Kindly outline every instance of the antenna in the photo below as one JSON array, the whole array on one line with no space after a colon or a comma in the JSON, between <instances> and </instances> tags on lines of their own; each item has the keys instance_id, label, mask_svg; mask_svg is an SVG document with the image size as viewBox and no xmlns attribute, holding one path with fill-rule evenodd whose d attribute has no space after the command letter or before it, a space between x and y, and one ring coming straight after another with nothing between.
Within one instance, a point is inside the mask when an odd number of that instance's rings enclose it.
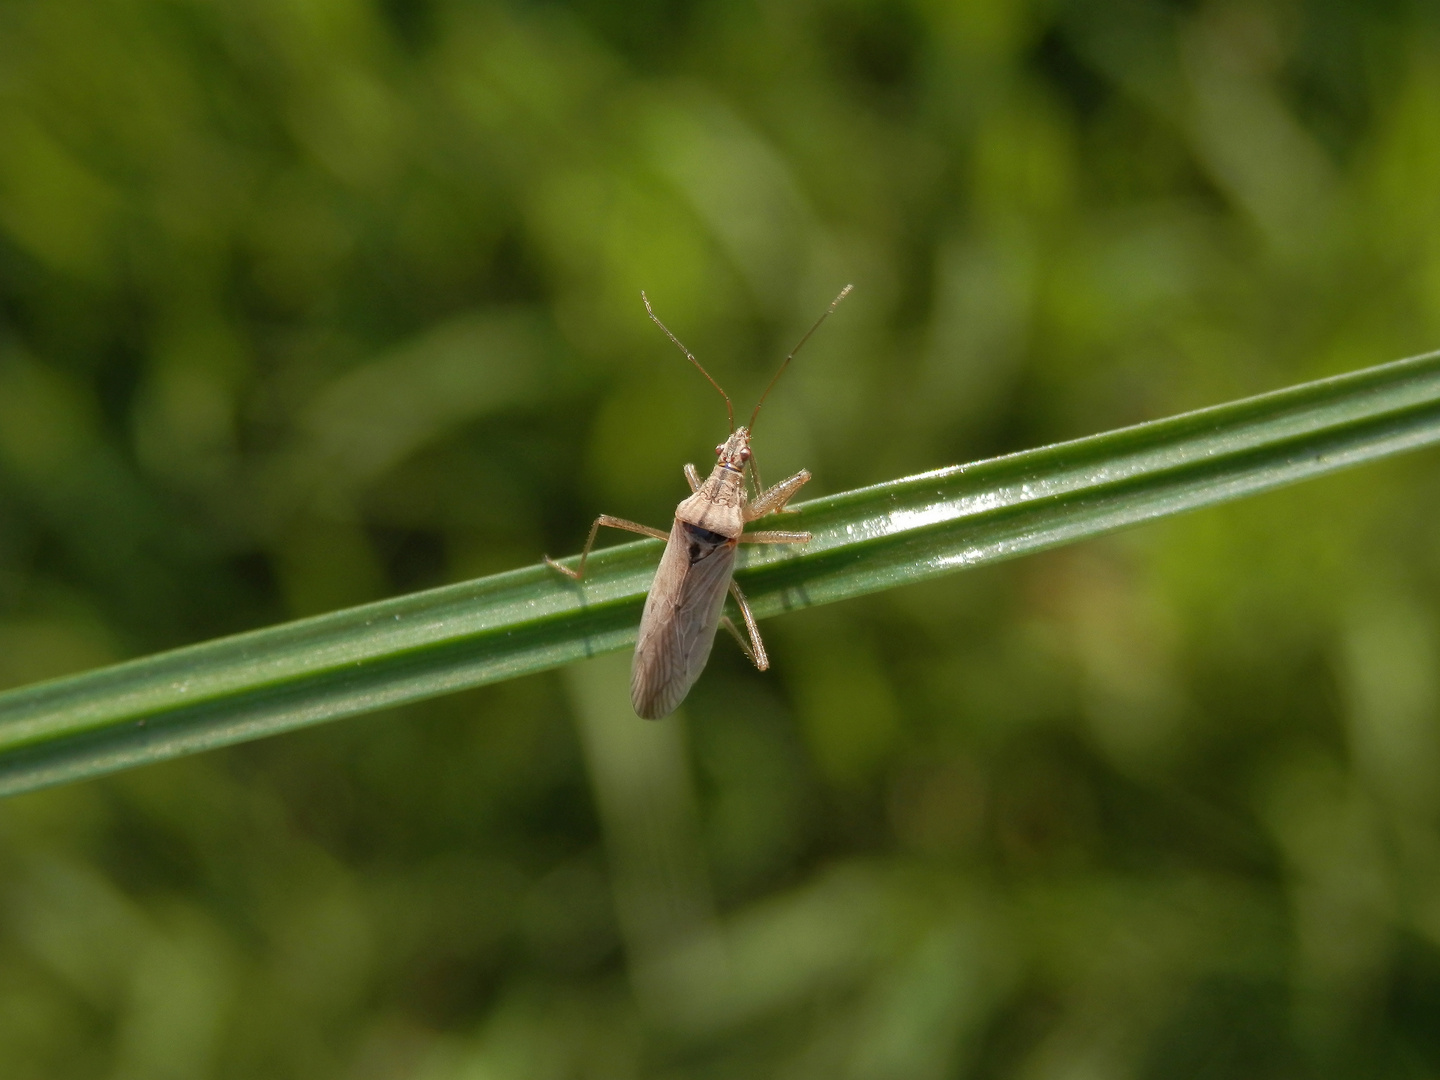
<instances>
[{"instance_id":1,"label":"antenna","mask_svg":"<svg viewBox=\"0 0 1440 1080\"><path fill-rule=\"evenodd\" d=\"M733 435L735 428L733 406L729 397L718 383L689 351L655 314L644 291L642 290L642 299L650 319L655 323L722 396L726 404L730 428Z\"/></svg>"},{"instance_id":2,"label":"antenna","mask_svg":"<svg viewBox=\"0 0 1440 1080\"><path fill-rule=\"evenodd\" d=\"M793 358L820 326L853 289L853 284L847 284L829 305L826 310L805 334L786 357L759 400L749 421L748 429L753 435L753 428L760 411L768 395Z\"/></svg>"}]
</instances>

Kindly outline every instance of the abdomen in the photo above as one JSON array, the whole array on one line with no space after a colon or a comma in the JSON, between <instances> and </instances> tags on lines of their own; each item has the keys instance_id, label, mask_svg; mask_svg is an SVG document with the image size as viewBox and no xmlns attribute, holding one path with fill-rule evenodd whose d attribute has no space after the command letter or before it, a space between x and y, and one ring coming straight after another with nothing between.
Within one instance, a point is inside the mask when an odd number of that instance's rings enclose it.
<instances>
[{"instance_id":1,"label":"abdomen","mask_svg":"<svg viewBox=\"0 0 1440 1080\"><path fill-rule=\"evenodd\" d=\"M637 715L649 719L662 718L675 710L698 678L708 659L733 571L737 541L676 520L644 608L632 668L632 703Z\"/></svg>"}]
</instances>

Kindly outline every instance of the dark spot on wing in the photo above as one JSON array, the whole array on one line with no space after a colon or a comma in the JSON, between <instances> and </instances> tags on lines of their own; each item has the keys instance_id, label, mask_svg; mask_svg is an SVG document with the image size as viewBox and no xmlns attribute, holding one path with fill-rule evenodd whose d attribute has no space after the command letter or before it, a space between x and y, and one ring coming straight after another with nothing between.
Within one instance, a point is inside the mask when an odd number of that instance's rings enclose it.
<instances>
[{"instance_id":1,"label":"dark spot on wing","mask_svg":"<svg viewBox=\"0 0 1440 1080\"><path fill-rule=\"evenodd\" d=\"M689 523L683 523L690 540L688 546L688 556L690 564L693 565L707 557L719 547L732 543L731 539L723 535Z\"/></svg>"},{"instance_id":2,"label":"dark spot on wing","mask_svg":"<svg viewBox=\"0 0 1440 1080\"><path fill-rule=\"evenodd\" d=\"M686 522L684 526L691 537L712 547L721 545L728 542L729 538L723 535Z\"/></svg>"}]
</instances>

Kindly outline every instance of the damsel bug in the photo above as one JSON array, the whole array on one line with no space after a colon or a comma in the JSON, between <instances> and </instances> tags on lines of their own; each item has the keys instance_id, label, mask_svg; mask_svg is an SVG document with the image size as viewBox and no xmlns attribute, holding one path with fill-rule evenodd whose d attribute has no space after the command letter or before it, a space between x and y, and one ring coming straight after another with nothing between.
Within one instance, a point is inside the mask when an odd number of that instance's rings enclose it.
<instances>
[{"instance_id":1,"label":"damsel bug","mask_svg":"<svg viewBox=\"0 0 1440 1080\"><path fill-rule=\"evenodd\" d=\"M767 396L795 355L853 288L848 284L786 357L757 404L747 425L736 428L732 401L718 383L655 314L646 295L641 293L648 315L725 399L730 427L729 439L716 447L718 463L703 484L693 464L683 466L692 494L678 505L670 533L602 513L593 524L575 571L545 556L546 564L578 581L601 525L668 541L644 607L632 669L631 689L633 709L641 718L658 719L677 709L706 665L718 626L724 625L759 671L770 665L757 626L744 595L732 578L738 543L803 543L811 539L809 532L743 531L745 524L781 510L812 476L804 469L767 490L762 487L750 446L754 425ZM727 590L734 598L750 635L748 643L722 611ZM756 493L752 499L746 485L747 467Z\"/></svg>"}]
</instances>

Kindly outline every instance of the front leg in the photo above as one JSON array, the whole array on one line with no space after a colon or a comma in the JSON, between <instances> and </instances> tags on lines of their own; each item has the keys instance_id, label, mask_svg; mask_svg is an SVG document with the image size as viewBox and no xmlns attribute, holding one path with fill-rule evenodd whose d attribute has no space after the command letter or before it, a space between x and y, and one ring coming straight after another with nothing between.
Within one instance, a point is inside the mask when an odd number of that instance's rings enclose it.
<instances>
[{"instance_id":1,"label":"front leg","mask_svg":"<svg viewBox=\"0 0 1440 1080\"><path fill-rule=\"evenodd\" d=\"M744 521L753 521L770 513L782 510L788 502L811 477L808 470L803 470L780 482L758 496L744 508Z\"/></svg>"},{"instance_id":2,"label":"front leg","mask_svg":"<svg viewBox=\"0 0 1440 1080\"><path fill-rule=\"evenodd\" d=\"M543 556L544 562L554 569L577 581L583 577L586 561L596 538L599 527L604 526L624 530L663 540L668 540L669 534L661 530L608 515L601 514L594 522L580 557L578 569L571 570L552 559L547 555Z\"/></svg>"},{"instance_id":3,"label":"front leg","mask_svg":"<svg viewBox=\"0 0 1440 1080\"><path fill-rule=\"evenodd\" d=\"M688 483L693 493L698 492L702 483L695 466L687 463L684 467L684 473Z\"/></svg>"}]
</instances>

